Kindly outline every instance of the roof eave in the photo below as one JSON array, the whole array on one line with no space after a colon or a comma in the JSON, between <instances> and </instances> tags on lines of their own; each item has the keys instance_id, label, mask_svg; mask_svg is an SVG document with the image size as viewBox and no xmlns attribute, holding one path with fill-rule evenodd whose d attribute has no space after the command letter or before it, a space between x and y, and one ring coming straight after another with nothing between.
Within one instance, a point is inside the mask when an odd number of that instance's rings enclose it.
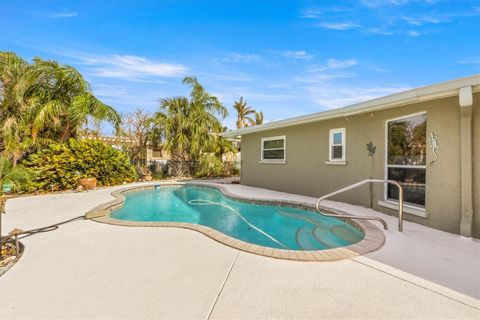
<instances>
[{"instance_id":1,"label":"roof eave","mask_svg":"<svg viewBox=\"0 0 480 320\"><path fill-rule=\"evenodd\" d=\"M287 127L345 116L349 116L362 113L370 112L397 107L417 102L430 100L458 95L459 88L471 85L474 92L480 91L480 74L472 76L453 80L428 86L413 89L374 99L341 108L311 114L268 123L235 130L223 133L223 136L229 138L238 137L245 134Z\"/></svg>"}]
</instances>

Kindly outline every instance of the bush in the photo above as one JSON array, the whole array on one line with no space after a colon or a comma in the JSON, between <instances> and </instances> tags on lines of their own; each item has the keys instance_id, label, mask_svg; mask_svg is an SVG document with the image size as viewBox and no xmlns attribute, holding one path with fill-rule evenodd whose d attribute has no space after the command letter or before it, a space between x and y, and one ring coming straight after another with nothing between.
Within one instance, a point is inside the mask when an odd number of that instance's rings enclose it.
<instances>
[{"instance_id":1,"label":"bush","mask_svg":"<svg viewBox=\"0 0 480 320\"><path fill-rule=\"evenodd\" d=\"M195 177L200 178L210 178L222 176L224 175L224 167L222 161L217 157L213 155L203 155L198 162L195 174Z\"/></svg>"},{"instance_id":2,"label":"bush","mask_svg":"<svg viewBox=\"0 0 480 320\"><path fill-rule=\"evenodd\" d=\"M225 162L223 163L225 172L225 176L239 176L240 174L240 164L237 162Z\"/></svg>"},{"instance_id":3,"label":"bush","mask_svg":"<svg viewBox=\"0 0 480 320\"><path fill-rule=\"evenodd\" d=\"M166 162L163 163L159 162L152 162L148 167L148 168L152 174L153 179L156 180L160 180L165 178L165 176Z\"/></svg>"},{"instance_id":4,"label":"bush","mask_svg":"<svg viewBox=\"0 0 480 320\"><path fill-rule=\"evenodd\" d=\"M77 188L80 178L96 177L99 186L108 186L136 180L137 175L127 156L122 152L102 142L93 140L79 140L71 139L65 143L52 143L44 147L38 148L29 152L22 162L22 165L31 173L32 181L29 187L29 191L36 190L60 190Z\"/></svg>"},{"instance_id":5,"label":"bush","mask_svg":"<svg viewBox=\"0 0 480 320\"><path fill-rule=\"evenodd\" d=\"M20 190L30 183L30 176L28 171L20 165L14 166L12 162L8 158L0 157L0 196L5 192L17 191ZM0 215L2 211L0 206Z\"/></svg>"}]
</instances>

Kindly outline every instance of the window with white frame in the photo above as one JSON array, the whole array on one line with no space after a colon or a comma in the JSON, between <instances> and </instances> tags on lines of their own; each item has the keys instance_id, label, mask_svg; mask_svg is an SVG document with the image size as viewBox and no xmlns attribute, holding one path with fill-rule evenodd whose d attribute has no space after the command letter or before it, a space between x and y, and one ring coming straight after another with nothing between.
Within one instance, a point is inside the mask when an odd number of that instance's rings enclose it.
<instances>
[{"instance_id":1,"label":"window with white frame","mask_svg":"<svg viewBox=\"0 0 480 320\"><path fill-rule=\"evenodd\" d=\"M386 128L387 145L386 152L386 170L385 175L387 179L398 181L402 185L404 193L404 202L416 206L425 207L426 177L426 142L427 138L426 134L427 118L427 113L421 113L386 121ZM385 199L388 201L398 201L398 190L395 186L387 185L385 189Z\"/></svg>"},{"instance_id":2,"label":"window with white frame","mask_svg":"<svg viewBox=\"0 0 480 320\"><path fill-rule=\"evenodd\" d=\"M331 129L329 136L329 161L336 162L334 161L340 162L344 162L346 159L346 132L345 128L338 128L336 129Z\"/></svg>"},{"instance_id":3,"label":"window with white frame","mask_svg":"<svg viewBox=\"0 0 480 320\"><path fill-rule=\"evenodd\" d=\"M262 138L261 153L261 162L275 162L282 163L286 161L286 136L278 136L276 137Z\"/></svg>"}]
</instances>

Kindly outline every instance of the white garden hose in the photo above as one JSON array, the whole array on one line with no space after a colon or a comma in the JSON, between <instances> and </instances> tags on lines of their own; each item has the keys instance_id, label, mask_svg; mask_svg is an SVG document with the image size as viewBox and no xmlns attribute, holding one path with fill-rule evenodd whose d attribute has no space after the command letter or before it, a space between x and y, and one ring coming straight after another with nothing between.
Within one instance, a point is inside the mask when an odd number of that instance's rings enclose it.
<instances>
[{"instance_id":1,"label":"white garden hose","mask_svg":"<svg viewBox=\"0 0 480 320\"><path fill-rule=\"evenodd\" d=\"M215 205L221 206L229 209L237 214L245 223L271 240L288 250L289 248L281 242L276 239L252 224L238 211L230 206L220 203L202 199L194 199L188 201L188 204L200 206Z\"/></svg>"}]
</instances>

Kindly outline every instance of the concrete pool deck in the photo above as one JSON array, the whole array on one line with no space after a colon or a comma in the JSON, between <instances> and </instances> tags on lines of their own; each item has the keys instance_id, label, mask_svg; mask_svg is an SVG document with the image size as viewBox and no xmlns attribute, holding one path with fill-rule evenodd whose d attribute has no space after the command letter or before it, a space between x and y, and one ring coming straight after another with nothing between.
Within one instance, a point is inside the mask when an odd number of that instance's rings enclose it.
<instances>
[{"instance_id":1,"label":"concrete pool deck","mask_svg":"<svg viewBox=\"0 0 480 320\"><path fill-rule=\"evenodd\" d=\"M102 224L91 221L78 221L61 226L57 231L39 234L23 239L26 249L20 261L0 278L0 318L157 318L221 319L282 318L343 318L384 319L389 318L476 319L480 317L479 303L480 293L480 241L468 239L405 221L403 234L396 232L397 219L368 209L335 202L325 202L330 206L355 214L371 213L387 220L390 230L385 232L386 243L380 250L361 257L334 262L296 262L263 257L233 249L191 230L171 228L133 228ZM3 221L5 232L16 227L27 229L48 225L83 214L92 208L111 199L110 193L125 186L121 186L84 193L70 193L9 199ZM239 185L224 185L233 193L249 197L276 199L294 198L300 201L312 201L316 199Z\"/></svg>"}]
</instances>

